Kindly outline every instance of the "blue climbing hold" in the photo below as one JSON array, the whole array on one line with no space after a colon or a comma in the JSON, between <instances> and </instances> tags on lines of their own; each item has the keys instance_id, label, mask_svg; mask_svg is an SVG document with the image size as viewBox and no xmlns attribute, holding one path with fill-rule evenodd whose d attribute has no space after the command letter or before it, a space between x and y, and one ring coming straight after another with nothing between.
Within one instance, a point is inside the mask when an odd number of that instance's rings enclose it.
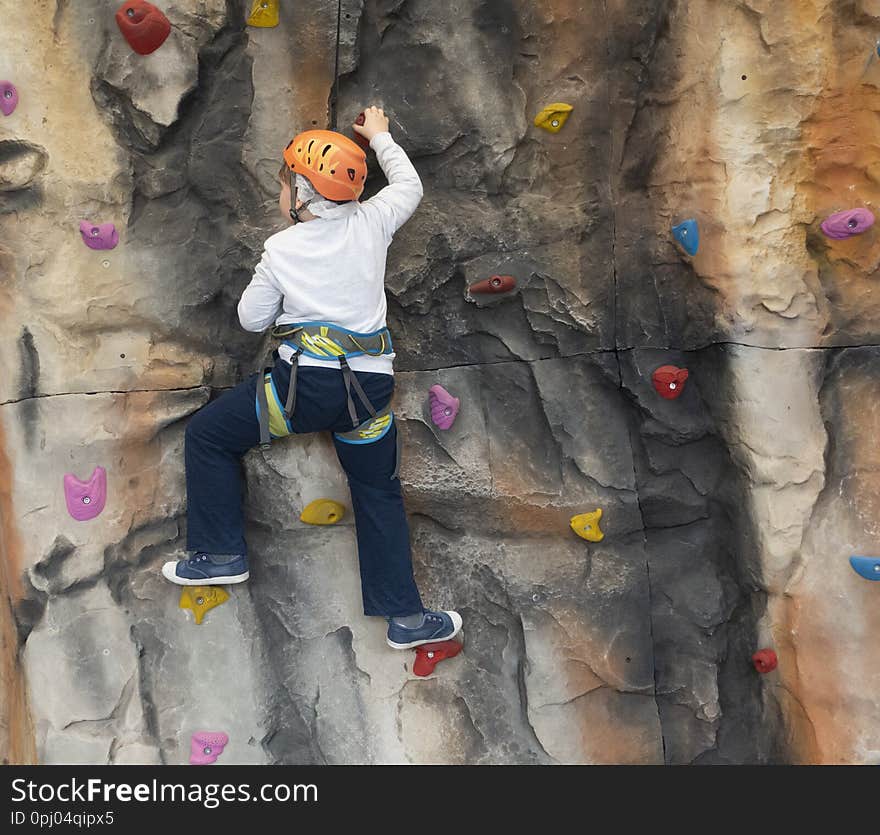
<instances>
[{"instance_id":1,"label":"blue climbing hold","mask_svg":"<svg viewBox=\"0 0 880 835\"><path fill-rule=\"evenodd\" d=\"M874 581L880 581L880 558L876 557L850 556L850 564L857 574L866 579Z\"/></svg>"},{"instance_id":2,"label":"blue climbing hold","mask_svg":"<svg viewBox=\"0 0 880 835\"><path fill-rule=\"evenodd\" d=\"M673 226L672 231L674 237L683 248L687 254L693 256L697 254L699 243L699 233L696 219L689 219L682 222L677 225Z\"/></svg>"}]
</instances>

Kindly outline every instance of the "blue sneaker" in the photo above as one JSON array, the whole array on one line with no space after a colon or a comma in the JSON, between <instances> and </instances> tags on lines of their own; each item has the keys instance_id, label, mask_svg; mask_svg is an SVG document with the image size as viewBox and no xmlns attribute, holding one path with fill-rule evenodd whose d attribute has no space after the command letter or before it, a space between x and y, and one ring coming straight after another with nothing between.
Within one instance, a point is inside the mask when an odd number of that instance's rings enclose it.
<instances>
[{"instance_id":1,"label":"blue sneaker","mask_svg":"<svg viewBox=\"0 0 880 835\"><path fill-rule=\"evenodd\" d=\"M462 626L462 618L456 611L439 611L425 610L423 622L420 627L408 628L390 621L386 640L388 645L395 649L410 649L427 643L448 640L457 635Z\"/></svg>"},{"instance_id":2,"label":"blue sneaker","mask_svg":"<svg viewBox=\"0 0 880 835\"><path fill-rule=\"evenodd\" d=\"M210 554L202 553L196 553L193 557L183 560L166 562L161 569L164 577L175 584L189 586L234 584L246 581L249 577L248 563L246 555L240 555L231 562L220 564L214 562Z\"/></svg>"}]
</instances>

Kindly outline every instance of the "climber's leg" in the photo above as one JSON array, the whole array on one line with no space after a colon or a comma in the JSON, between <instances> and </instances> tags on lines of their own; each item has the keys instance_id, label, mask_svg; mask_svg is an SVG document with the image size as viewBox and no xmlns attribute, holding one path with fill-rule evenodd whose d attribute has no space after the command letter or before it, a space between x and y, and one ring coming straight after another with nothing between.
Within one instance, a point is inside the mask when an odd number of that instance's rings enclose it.
<instances>
[{"instance_id":1,"label":"climber's leg","mask_svg":"<svg viewBox=\"0 0 880 835\"><path fill-rule=\"evenodd\" d=\"M165 578L179 585L214 585L244 582L249 576L243 528L240 457L259 442L259 428L255 408L256 380L263 375L254 375L200 410L190 420L185 433L185 458L187 493L187 548L195 553L188 559L166 562L161 570Z\"/></svg>"},{"instance_id":2,"label":"climber's leg","mask_svg":"<svg viewBox=\"0 0 880 835\"><path fill-rule=\"evenodd\" d=\"M395 421L384 437L372 443L362 444L345 443L334 434L334 442L340 462L347 475L351 494L357 536L364 614L389 617L422 614L423 606L413 575L408 527L399 478L392 478L396 467L397 449L397 426ZM365 392L370 396L369 385L364 384ZM384 375L358 375L361 380L366 376ZM374 403L379 409L382 401Z\"/></svg>"},{"instance_id":3,"label":"climber's leg","mask_svg":"<svg viewBox=\"0 0 880 835\"><path fill-rule=\"evenodd\" d=\"M188 521L187 538L189 551L220 555L246 555L243 524L240 456L259 442L259 428L255 410L256 380L263 375L252 375L249 379L222 395L195 414L188 424L185 437L185 453Z\"/></svg>"}]
</instances>

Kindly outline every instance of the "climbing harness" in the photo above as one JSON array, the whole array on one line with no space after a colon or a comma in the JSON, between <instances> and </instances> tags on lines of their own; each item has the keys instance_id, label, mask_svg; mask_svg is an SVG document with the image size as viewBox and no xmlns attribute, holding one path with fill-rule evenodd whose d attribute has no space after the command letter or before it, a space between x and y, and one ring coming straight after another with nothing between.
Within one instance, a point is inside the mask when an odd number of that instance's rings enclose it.
<instances>
[{"instance_id":1,"label":"climbing harness","mask_svg":"<svg viewBox=\"0 0 880 835\"><path fill-rule=\"evenodd\" d=\"M271 330L272 337L292 349L290 381L286 400L283 406L273 379L271 366L264 367L262 384L258 379L256 395L256 408L260 429L260 444L263 449L268 449L273 438L285 437L293 432L291 418L295 412L297 377L300 355L327 361L338 360L345 384L348 410L353 429L343 433L334 433L337 440L349 444L367 444L377 442L390 431L394 417L389 405L377 411L367 396L349 364L349 358L360 356L382 356L393 352L391 337L387 327L371 333L358 333L322 321L277 325ZM371 415L366 421L359 422L352 391ZM392 479L399 474L401 436L397 435L397 460ZM273 351L272 357L277 357L277 351Z\"/></svg>"}]
</instances>

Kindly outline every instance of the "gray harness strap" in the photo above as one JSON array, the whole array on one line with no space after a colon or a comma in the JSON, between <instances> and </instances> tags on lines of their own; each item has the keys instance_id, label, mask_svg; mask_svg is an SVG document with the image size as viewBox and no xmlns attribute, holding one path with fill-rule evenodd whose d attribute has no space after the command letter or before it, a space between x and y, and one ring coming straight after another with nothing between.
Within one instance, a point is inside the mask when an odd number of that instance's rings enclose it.
<instances>
[{"instance_id":1,"label":"gray harness strap","mask_svg":"<svg viewBox=\"0 0 880 835\"><path fill-rule=\"evenodd\" d=\"M298 367L299 354L301 353L301 349L297 348L292 356L290 360L291 367L290 380L287 399L284 409L284 415L289 421L295 410Z\"/></svg>"},{"instance_id":2,"label":"gray harness strap","mask_svg":"<svg viewBox=\"0 0 880 835\"><path fill-rule=\"evenodd\" d=\"M290 380L286 400L282 410L285 420L290 421L295 411L297 394L297 380L300 354L320 359L338 360L346 388L348 412L354 428L358 428L360 424L352 394L352 389L372 418L377 418L377 412L348 363L348 355L379 356L393 352L390 335L386 328L371 334L357 333L319 323L304 323L289 325L277 325L272 330L272 337L281 340L292 349ZM268 450L272 440L268 399L266 391L266 374L271 381L272 367L263 369L257 388L257 401L259 412L260 446ZM350 350L346 347L349 342L356 350Z\"/></svg>"},{"instance_id":3,"label":"gray harness strap","mask_svg":"<svg viewBox=\"0 0 880 835\"><path fill-rule=\"evenodd\" d=\"M375 418L377 413L350 367L346 358L342 355L339 360L346 388L347 396L347 404L350 417L354 428L357 428L360 422L358 419L357 412L351 393L353 387L355 391L362 403L369 413L371 417Z\"/></svg>"}]
</instances>

